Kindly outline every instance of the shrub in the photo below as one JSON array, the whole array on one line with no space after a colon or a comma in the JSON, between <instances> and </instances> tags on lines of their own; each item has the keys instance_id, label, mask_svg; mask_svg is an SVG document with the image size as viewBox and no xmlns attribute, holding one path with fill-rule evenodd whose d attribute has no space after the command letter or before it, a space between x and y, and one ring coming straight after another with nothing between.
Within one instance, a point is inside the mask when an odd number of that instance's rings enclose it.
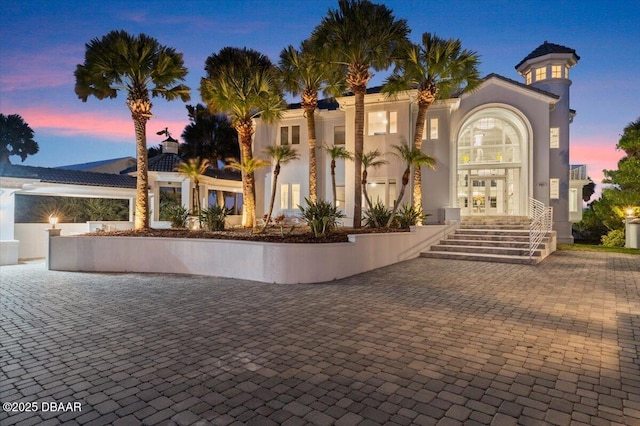
<instances>
[{"instance_id":1,"label":"shrub","mask_svg":"<svg viewBox=\"0 0 640 426\"><path fill-rule=\"evenodd\" d=\"M167 218L171 223L171 228L186 228L189 215L189 211L183 206L178 204L174 204L166 207L165 213Z\"/></svg>"},{"instance_id":2,"label":"shrub","mask_svg":"<svg viewBox=\"0 0 640 426\"><path fill-rule=\"evenodd\" d=\"M612 230L606 235L601 237L601 242L603 246L610 247L625 247L625 234L624 230Z\"/></svg>"},{"instance_id":3,"label":"shrub","mask_svg":"<svg viewBox=\"0 0 640 426\"><path fill-rule=\"evenodd\" d=\"M385 227L392 213L392 210L388 208L378 199L376 203L369 210L365 211L364 215L364 225L370 228Z\"/></svg>"},{"instance_id":4,"label":"shrub","mask_svg":"<svg viewBox=\"0 0 640 426\"><path fill-rule=\"evenodd\" d=\"M347 217L331 203L323 200L319 200L315 203L306 198L305 197L306 207L299 206L302 214L302 218L311 229L315 237L323 237L334 229L339 225L339 219Z\"/></svg>"},{"instance_id":5,"label":"shrub","mask_svg":"<svg viewBox=\"0 0 640 426\"><path fill-rule=\"evenodd\" d=\"M200 219L201 221L209 231L219 231L224 230L225 226L225 221L226 217L230 212L230 210L224 207L215 205L201 211Z\"/></svg>"},{"instance_id":6,"label":"shrub","mask_svg":"<svg viewBox=\"0 0 640 426\"><path fill-rule=\"evenodd\" d=\"M422 209L416 210L414 206L404 203L398 210L394 218L393 225L398 228L404 229L408 229L412 226L416 225L418 220L419 219L424 217Z\"/></svg>"}]
</instances>

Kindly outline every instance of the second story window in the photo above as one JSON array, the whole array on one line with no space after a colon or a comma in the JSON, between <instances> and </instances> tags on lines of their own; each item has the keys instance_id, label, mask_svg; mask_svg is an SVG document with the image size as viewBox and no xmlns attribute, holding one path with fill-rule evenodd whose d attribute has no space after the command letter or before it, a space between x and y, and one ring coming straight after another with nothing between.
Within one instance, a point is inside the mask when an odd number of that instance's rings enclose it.
<instances>
[{"instance_id":1,"label":"second story window","mask_svg":"<svg viewBox=\"0 0 640 426\"><path fill-rule=\"evenodd\" d=\"M542 68L537 68L535 71L535 79L536 81L540 81L546 79L546 67L540 67Z\"/></svg>"},{"instance_id":2,"label":"second story window","mask_svg":"<svg viewBox=\"0 0 640 426\"><path fill-rule=\"evenodd\" d=\"M367 136L393 134L397 133L397 112L393 111L389 112L385 111L376 111L367 113Z\"/></svg>"},{"instance_id":3,"label":"second story window","mask_svg":"<svg viewBox=\"0 0 640 426\"><path fill-rule=\"evenodd\" d=\"M551 73L551 77L554 78L563 78L563 72L562 74L563 69L562 65L552 65Z\"/></svg>"},{"instance_id":4,"label":"second story window","mask_svg":"<svg viewBox=\"0 0 640 426\"><path fill-rule=\"evenodd\" d=\"M345 140L346 142L345 135L345 126L335 126L334 129L334 145L345 145Z\"/></svg>"},{"instance_id":5,"label":"second story window","mask_svg":"<svg viewBox=\"0 0 640 426\"><path fill-rule=\"evenodd\" d=\"M296 144L300 144L300 126L292 126L290 127L280 127L280 145Z\"/></svg>"}]
</instances>

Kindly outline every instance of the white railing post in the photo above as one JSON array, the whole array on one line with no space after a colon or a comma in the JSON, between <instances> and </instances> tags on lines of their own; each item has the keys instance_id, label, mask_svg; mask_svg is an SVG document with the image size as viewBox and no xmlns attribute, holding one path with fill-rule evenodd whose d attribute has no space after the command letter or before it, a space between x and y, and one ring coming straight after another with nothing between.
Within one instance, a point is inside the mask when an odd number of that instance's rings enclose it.
<instances>
[{"instance_id":1,"label":"white railing post","mask_svg":"<svg viewBox=\"0 0 640 426\"><path fill-rule=\"evenodd\" d=\"M531 258L548 233L550 233L552 229L553 219L553 207L547 207L541 202L530 197L529 200L529 216L531 220L529 228L529 258Z\"/></svg>"}]
</instances>

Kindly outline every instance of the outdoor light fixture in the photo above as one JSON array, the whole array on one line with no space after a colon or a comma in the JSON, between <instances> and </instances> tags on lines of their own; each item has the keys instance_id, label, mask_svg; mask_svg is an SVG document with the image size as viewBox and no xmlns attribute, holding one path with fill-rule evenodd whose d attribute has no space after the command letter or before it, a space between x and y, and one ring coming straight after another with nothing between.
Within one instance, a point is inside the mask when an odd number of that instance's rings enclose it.
<instances>
[{"instance_id":1,"label":"outdoor light fixture","mask_svg":"<svg viewBox=\"0 0 640 426\"><path fill-rule=\"evenodd\" d=\"M55 226L58 222L58 217L51 214L50 216L49 214L48 220L52 227L52 229L53 229L57 228Z\"/></svg>"},{"instance_id":2,"label":"outdoor light fixture","mask_svg":"<svg viewBox=\"0 0 640 426\"><path fill-rule=\"evenodd\" d=\"M627 217L633 217L634 209L631 207L627 207L625 211Z\"/></svg>"}]
</instances>

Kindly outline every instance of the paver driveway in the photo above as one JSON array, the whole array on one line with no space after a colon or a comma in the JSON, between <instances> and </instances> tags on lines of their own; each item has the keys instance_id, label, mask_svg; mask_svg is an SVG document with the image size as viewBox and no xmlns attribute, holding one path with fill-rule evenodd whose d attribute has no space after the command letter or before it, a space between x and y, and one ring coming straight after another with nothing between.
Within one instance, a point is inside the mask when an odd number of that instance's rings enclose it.
<instances>
[{"instance_id":1,"label":"paver driveway","mask_svg":"<svg viewBox=\"0 0 640 426\"><path fill-rule=\"evenodd\" d=\"M559 251L537 267L473 262L417 259L332 283L308 285L270 285L243 281L189 276L47 272L42 264L1 267L1 352L0 399L10 411L0 412L0 424L107 424L122 425L151 424L361 425L372 424L559 424L613 424L640 425L640 256Z\"/></svg>"}]
</instances>

